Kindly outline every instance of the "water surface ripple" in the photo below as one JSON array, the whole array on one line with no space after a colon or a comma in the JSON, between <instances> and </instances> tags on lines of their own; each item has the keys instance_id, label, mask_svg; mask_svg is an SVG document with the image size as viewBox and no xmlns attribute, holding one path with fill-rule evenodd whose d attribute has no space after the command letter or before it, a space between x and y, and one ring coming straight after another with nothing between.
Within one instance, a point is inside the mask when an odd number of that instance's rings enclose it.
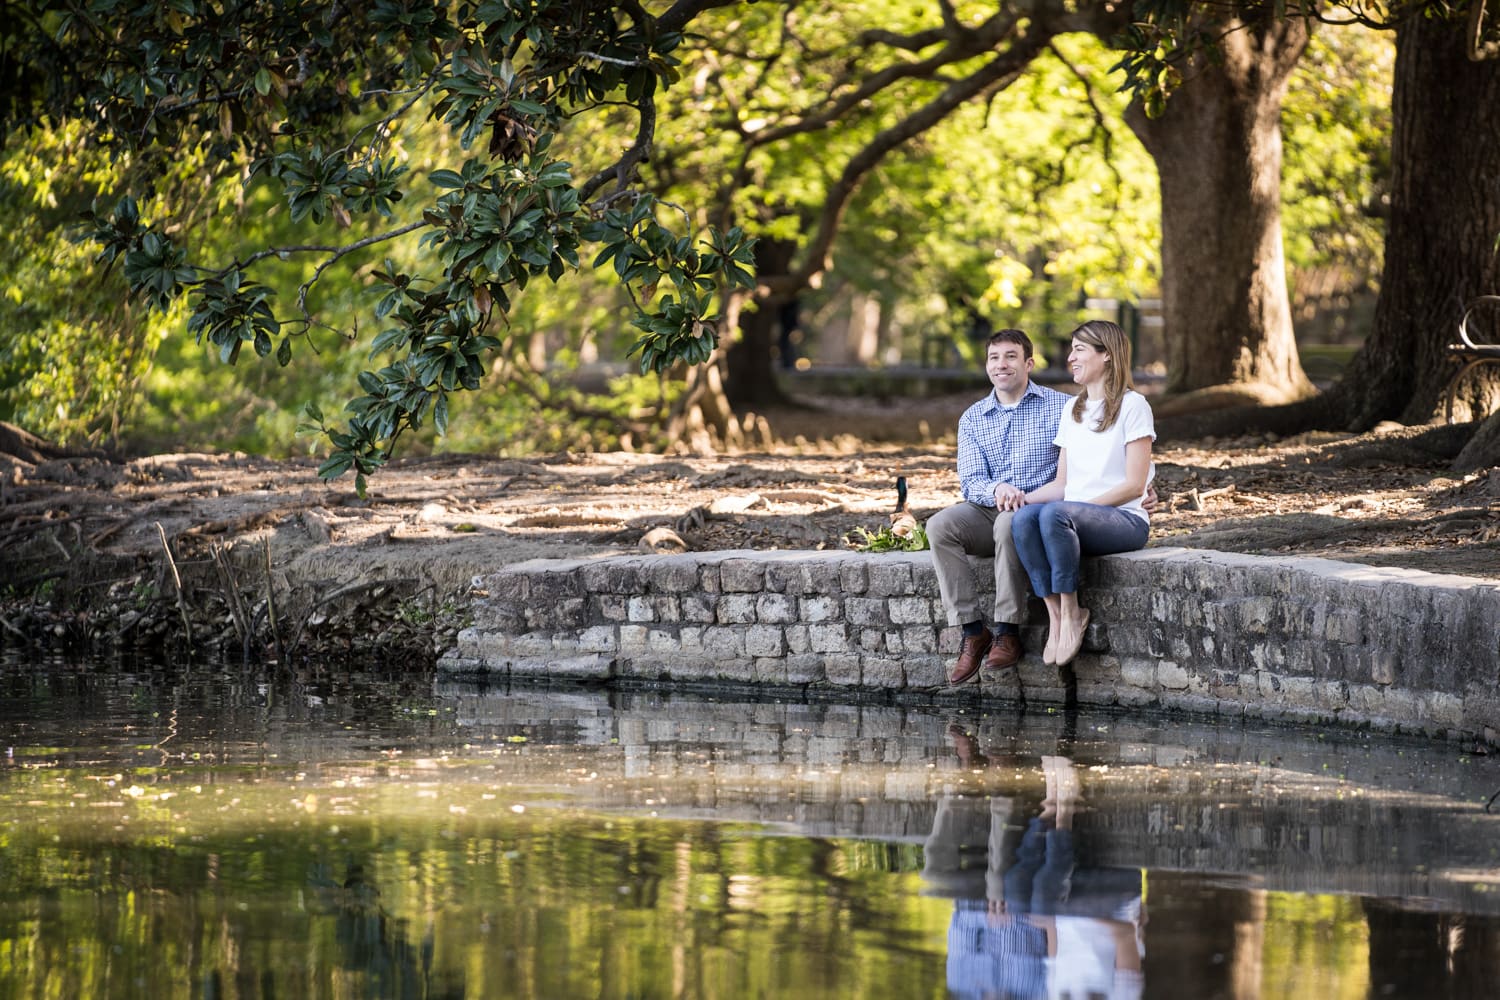
<instances>
[{"instance_id":1,"label":"water surface ripple","mask_svg":"<svg viewBox=\"0 0 1500 1000\"><path fill-rule=\"evenodd\" d=\"M0 997L182 997L1280 997L1495 996L1500 985L1500 817L1485 808L1500 785L1500 765L1477 748L1245 722L1103 712L963 713L870 705L752 702L564 687L477 688L422 676L275 675L10 664L0 675Z\"/></svg>"}]
</instances>

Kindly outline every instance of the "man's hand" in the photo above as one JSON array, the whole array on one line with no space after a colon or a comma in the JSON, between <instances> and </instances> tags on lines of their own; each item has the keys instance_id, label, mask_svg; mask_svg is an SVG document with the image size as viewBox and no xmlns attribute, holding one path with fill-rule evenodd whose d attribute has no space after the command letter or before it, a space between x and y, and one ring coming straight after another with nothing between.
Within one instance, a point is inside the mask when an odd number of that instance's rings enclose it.
<instances>
[{"instance_id":1,"label":"man's hand","mask_svg":"<svg viewBox=\"0 0 1500 1000\"><path fill-rule=\"evenodd\" d=\"M1159 497L1153 482L1149 484L1147 490L1142 499L1142 508L1148 514L1152 513L1158 505Z\"/></svg>"},{"instance_id":2,"label":"man's hand","mask_svg":"<svg viewBox=\"0 0 1500 1000\"><path fill-rule=\"evenodd\" d=\"M1025 505L1025 492L1010 484L1004 482L997 484L994 494L997 509L1004 511L1014 511Z\"/></svg>"}]
</instances>

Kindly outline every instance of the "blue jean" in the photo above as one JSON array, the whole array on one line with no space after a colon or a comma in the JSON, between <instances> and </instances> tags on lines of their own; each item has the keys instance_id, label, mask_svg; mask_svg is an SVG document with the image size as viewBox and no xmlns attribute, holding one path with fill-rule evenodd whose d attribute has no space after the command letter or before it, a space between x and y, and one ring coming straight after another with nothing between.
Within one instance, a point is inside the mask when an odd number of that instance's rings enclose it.
<instances>
[{"instance_id":1,"label":"blue jean","mask_svg":"<svg viewBox=\"0 0 1500 1000\"><path fill-rule=\"evenodd\" d=\"M1101 555L1138 550L1144 547L1149 533L1149 524L1120 508L1075 501L1058 501L1037 505L1026 505L1016 512L1012 520L1012 530L1018 556L1036 594L1041 597L1075 593L1078 588L1079 567L1082 555Z\"/></svg>"}]
</instances>

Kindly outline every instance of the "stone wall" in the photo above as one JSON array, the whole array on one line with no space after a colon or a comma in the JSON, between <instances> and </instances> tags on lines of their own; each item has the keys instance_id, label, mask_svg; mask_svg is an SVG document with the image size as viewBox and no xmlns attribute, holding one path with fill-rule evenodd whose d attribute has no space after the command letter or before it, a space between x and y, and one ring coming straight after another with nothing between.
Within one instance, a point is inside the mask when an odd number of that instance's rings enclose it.
<instances>
[{"instance_id":1,"label":"stone wall","mask_svg":"<svg viewBox=\"0 0 1500 1000\"><path fill-rule=\"evenodd\" d=\"M439 667L452 676L500 675L651 682L701 687L748 685L824 689L852 696L1156 706L1215 713L1363 725L1385 730L1494 740L1500 733L1500 583L1304 558L1280 559L1171 548L1152 549L1086 561L1081 602L1093 612L1083 652L1069 668L1046 667L1039 659L1045 611L1033 600L1025 660L1015 669L954 690L945 681L959 638L946 624L928 554L785 551L746 551L522 563L475 580L474 621ZM990 563L975 560L976 580L989 591Z\"/></svg>"}]
</instances>

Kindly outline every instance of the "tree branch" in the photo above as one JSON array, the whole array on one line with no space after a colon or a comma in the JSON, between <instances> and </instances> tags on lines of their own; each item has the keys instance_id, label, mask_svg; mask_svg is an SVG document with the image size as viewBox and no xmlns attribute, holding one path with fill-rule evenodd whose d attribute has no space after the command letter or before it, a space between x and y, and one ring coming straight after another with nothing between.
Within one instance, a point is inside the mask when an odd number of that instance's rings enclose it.
<instances>
[{"instance_id":1,"label":"tree branch","mask_svg":"<svg viewBox=\"0 0 1500 1000\"><path fill-rule=\"evenodd\" d=\"M215 272L209 272L216 277L222 276L235 269L244 269L263 259L273 256L283 256L287 254L317 252L334 254L333 261L351 252L381 242L401 236L430 224L423 220L387 232L376 234L347 245L314 245L308 244L269 248L252 254L242 261L238 260L231 264Z\"/></svg>"},{"instance_id":2,"label":"tree branch","mask_svg":"<svg viewBox=\"0 0 1500 1000\"><path fill-rule=\"evenodd\" d=\"M1007 52L996 57L969 76L950 85L934 100L878 134L847 162L839 178L829 190L801 264L785 277L764 282L764 287L773 294L786 294L806 286L814 276L829 268L828 255L844 211L865 176L875 169L887 154L907 141L937 125L958 106L993 89L1000 89L1014 81L1031 61L1050 41L1050 33L1036 30L1035 37L1022 38Z\"/></svg>"},{"instance_id":3,"label":"tree branch","mask_svg":"<svg viewBox=\"0 0 1500 1000\"><path fill-rule=\"evenodd\" d=\"M1095 132L1103 136L1103 163L1115 179L1115 211L1119 209L1119 196L1125 185L1124 180L1115 166L1113 157L1114 135L1108 124L1108 120L1096 99L1092 82L1082 70L1068 59L1050 40L1047 47L1051 53L1084 87L1085 99L1092 112L1095 126ZM1064 163L1067 154L1076 144L1072 144L1058 160Z\"/></svg>"},{"instance_id":4,"label":"tree branch","mask_svg":"<svg viewBox=\"0 0 1500 1000\"><path fill-rule=\"evenodd\" d=\"M320 278L322 273L345 255L378 243L393 239L429 225L424 219L391 231L375 234L333 250L330 257L319 263L313 275L299 287L297 301L299 310L307 321L311 323L311 317L306 307L306 298L311 286Z\"/></svg>"},{"instance_id":5,"label":"tree branch","mask_svg":"<svg viewBox=\"0 0 1500 1000\"><path fill-rule=\"evenodd\" d=\"M637 107L640 113L640 120L635 141L616 163L599 171L579 188L579 202L588 202L613 177L617 182L617 189L622 190L628 186L635 171L640 163L649 161L653 146L657 116L655 101L647 96Z\"/></svg>"},{"instance_id":6,"label":"tree branch","mask_svg":"<svg viewBox=\"0 0 1500 1000\"><path fill-rule=\"evenodd\" d=\"M988 52L1015 30L1022 17L1014 11L1002 11L997 13L982 24L953 38L938 52L922 60L892 64L865 77L858 86L827 102L819 109L789 124L757 133L753 137L753 145L767 145L792 136L821 130L885 89L902 80L930 78L942 68Z\"/></svg>"}]
</instances>

